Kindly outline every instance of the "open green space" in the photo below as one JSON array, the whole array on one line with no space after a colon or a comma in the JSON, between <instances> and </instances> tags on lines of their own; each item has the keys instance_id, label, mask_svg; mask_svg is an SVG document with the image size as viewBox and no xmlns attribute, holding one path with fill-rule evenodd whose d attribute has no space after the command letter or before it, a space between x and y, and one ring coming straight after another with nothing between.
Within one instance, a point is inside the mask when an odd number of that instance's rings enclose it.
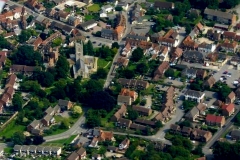
<instances>
[{"instance_id":1,"label":"open green space","mask_svg":"<svg viewBox=\"0 0 240 160\"><path fill-rule=\"evenodd\" d=\"M22 125L16 124L16 121L14 120L10 122L0 133L0 137L4 137L3 136L6 138L11 138L15 132L22 131L22 132L24 131L26 127Z\"/></svg>"},{"instance_id":2,"label":"open green space","mask_svg":"<svg viewBox=\"0 0 240 160\"><path fill-rule=\"evenodd\" d=\"M85 15L85 21L90 21L88 20L94 19L94 16L92 15Z\"/></svg>"},{"instance_id":3,"label":"open green space","mask_svg":"<svg viewBox=\"0 0 240 160\"><path fill-rule=\"evenodd\" d=\"M62 139L61 139L54 141L44 143L43 145L48 146L57 146L62 147L63 145L67 145L71 143L74 139L76 136L77 135L73 135L68 138Z\"/></svg>"},{"instance_id":4,"label":"open green space","mask_svg":"<svg viewBox=\"0 0 240 160\"><path fill-rule=\"evenodd\" d=\"M88 6L88 11L93 12L97 12L101 9L100 8L99 4L95 4L91 5L89 8Z\"/></svg>"},{"instance_id":5,"label":"open green space","mask_svg":"<svg viewBox=\"0 0 240 160\"><path fill-rule=\"evenodd\" d=\"M98 68L103 68L108 65L109 61L104 60L106 59L98 58L98 60L97 64ZM110 66L111 66L111 65L110 64Z\"/></svg>"}]
</instances>

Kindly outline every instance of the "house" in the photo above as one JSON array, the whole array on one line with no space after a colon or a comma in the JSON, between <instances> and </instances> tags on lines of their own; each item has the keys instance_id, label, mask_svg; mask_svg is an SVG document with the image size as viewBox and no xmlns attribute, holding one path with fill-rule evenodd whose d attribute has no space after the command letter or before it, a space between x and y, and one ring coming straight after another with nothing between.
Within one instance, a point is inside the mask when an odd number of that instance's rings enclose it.
<instances>
[{"instance_id":1,"label":"house","mask_svg":"<svg viewBox=\"0 0 240 160\"><path fill-rule=\"evenodd\" d=\"M182 55L183 54L183 50L182 49L178 47L174 47L172 50L172 52L170 54L171 59L176 60L174 59L179 59Z\"/></svg>"},{"instance_id":2,"label":"house","mask_svg":"<svg viewBox=\"0 0 240 160\"><path fill-rule=\"evenodd\" d=\"M122 104L120 108L111 118L111 120L115 122L119 120L119 118L121 118L125 116L127 112L127 108L125 104L123 104L123 106Z\"/></svg>"},{"instance_id":3,"label":"house","mask_svg":"<svg viewBox=\"0 0 240 160\"><path fill-rule=\"evenodd\" d=\"M235 105L232 103L228 104L226 104L221 107L222 111L222 115L225 116L230 116L234 113L235 109Z\"/></svg>"},{"instance_id":4,"label":"house","mask_svg":"<svg viewBox=\"0 0 240 160\"><path fill-rule=\"evenodd\" d=\"M10 100L9 94L3 93L0 100L0 103L4 105L3 106L7 106ZM2 107L2 105L0 106Z\"/></svg>"},{"instance_id":5,"label":"house","mask_svg":"<svg viewBox=\"0 0 240 160\"><path fill-rule=\"evenodd\" d=\"M234 140L238 140L236 141L240 140L240 130L235 130L231 131L231 132L230 136L231 134L231 139Z\"/></svg>"},{"instance_id":6,"label":"house","mask_svg":"<svg viewBox=\"0 0 240 160\"><path fill-rule=\"evenodd\" d=\"M138 115L148 116L152 114L152 109L139 106L132 106L132 108L133 110L138 112L140 114Z\"/></svg>"},{"instance_id":7,"label":"house","mask_svg":"<svg viewBox=\"0 0 240 160\"><path fill-rule=\"evenodd\" d=\"M107 152L108 151L112 153L114 153L118 152L118 147L112 146L108 146L107 148Z\"/></svg>"},{"instance_id":8,"label":"house","mask_svg":"<svg viewBox=\"0 0 240 160\"><path fill-rule=\"evenodd\" d=\"M126 1L119 1L116 6L117 7L122 7L123 9L124 10L128 10L129 5L128 4Z\"/></svg>"},{"instance_id":9,"label":"house","mask_svg":"<svg viewBox=\"0 0 240 160\"><path fill-rule=\"evenodd\" d=\"M130 126L132 123L132 121L124 118L119 118L117 122L115 124L117 127L122 128L130 128Z\"/></svg>"},{"instance_id":10,"label":"house","mask_svg":"<svg viewBox=\"0 0 240 160\"><path fill-rule=\"evenodd\" d=\"M56 10L52 8L46 8L45 13L48 17L54 17L55 13L56 15Z\"/></svg>"},{"instance_id":11,"label":"house","mask_svg":"<svg viewBox=\"0 0 240 160\"><path fill-rule=\"evenodd\" d=\"M36 51L43 41L40 36L32 43L34 44L32 44L34 51Z\"/></svg>"},{"instance_id":12,"label":"house","mask_svg":"<svg viewBox=\"0 0 240 160\"><path fill-rule=\"evenodd\" d=\"M181 75L186 77L189 78L194 78L192 79L196 78L197 70L193 68L188 68L184 69L181 73Z\"/></svg>"},{"instance_id":13,"label":"house","mask_svg":"<svg viewBox=\"0 0 240 160\"><path fill-rule=\"evenodd\" d=\"M181 131L181 127L180 126L175 124L171 124L170 127L170 132L174 134L180 133Z\"/></svg>"},{"instance_id":14,"label":"house","mask_svg":"<svg viewBox=\"0 0 240 160\"><path fill-rule=\"evenodd\" d=\"M40 126L40 121L38 120L33 120L27 127L27 131L30 132L34 129L39 129L41 125Z\"/></svg>"},{"instance_id":15,"label":"house","mask_svg":"<svg viewBox=\"0 0 240 160\"><path fill-rule=\"evenodd\" d=\"M236 98L236 96L234 92L232 91L226 98L225 103L227 104L234 103L234 102Z\"/></svg>"},{"instance_id":16,"label":"house","mask_svg":"<svg viewBox=\"0 0 240 160\"><path fill-rule=\"evenodd\" d=\"M211 29L208 30L206 36L207 34L207 38L209 38L211 40L215 41L219 41L221 37L221 33L216 31L214 31Z\"/></svg>"},{"instance_id":17,"label":"house","mask_svg":"<svg viewBox=\"0 0 240 160\"><path fill-rule=\"evenodd\" d=\"M101 7L101 10L107 13L111 12L115 11L114 10L113 6L109 5L105 5Z\"/></svg>"},{"instance_id":18,"label":"house","mask_svg":"<svg viewBox=\"0 0 240 160\"><path fill-rule=\"evenodd\" d=\"M127 57L130 53L131 51L131 47L130 43L126 43L125 46L122 51L121 54L123 57Z\"/></svg>"},{"instance_id":19,"label":"house","mask_svg":"<svg viewBox=\"0 0 240 160\"><path fill-rule=\"evenodd\" d=\"M60 155L62 151L61 147L57 147L51 146L52 147L46 146L42 146L26 145L15 145L14 148L14 152L20 154L20 155L25 154L27 155L31 154L36 155L44 155L48 154L50 156L58 156Z\"/></svg>"},{"instance_id":20,"label":"house","mask_svg":"<svg viewBox=\"0 0 240 160\"><path fill-rule=\"evenodd\" d=\"M200 63L200 64L204 63L204 57L202 53L198 51L194 50L186 50L183 54L183 60L190 63Z\"/></svg>"},{"instance_id":21,"label":"house","mask_svg":"<svg viewBox=\"0 0 240 160\"><path fill-rule=\"evenodd\" d=\"M179 38L178 40L179 36L178 34L175 30L171 29L164 35L165 36L159 38L159 43L160 45L164 45L168 47L176 47L179 43Z\"/></svg>"},{"instance_id":22,"label":"house","mask_svg":"<svg viewBox=\"0 0 240 160\"><path fill-rule=\"evenodd\" d=\"M72 152L67 158L67 160L79 160L80 159L78 154L76 152Z\"/></svg>"},{"instance_id":23,"label":"house","mask_svg":"<svg viewBox=\"0 0 240 160\"><path fill-rule=\"evenodd\" d=\"M5 65L7 57L6 52L0 52L0 68L1 68Z\"/></svg>"},{"instance_id":24,"label":"house","mask_svg":"<svg viewBox=\"0 0 240 160\"><path fill-rule=\"evenodd\" d=\"M236 15L233 15L235 14L220 11L207 8L204 11L204 18L214 21L216 21L222 23L231 25L232 24L236 22Z\"/></svg>"},{"instance_id":25,"label":"house","mask_svg":"<svg viewBox=\"0 0 240 160\"><path fill-rule=\"evenodd\" d=\"M210 114L207 115L205 120L207 125L212 125L216 126L221 127L225 124L225 117L223 116L218 116Z\"/></svg>"},{"instance_id":26,"label":"house","mask_svg":"<svg viewBox=\"0 0 240 160\"><path fill-rule=\"evenodd\" d=\"M195 107L194 107L185 114L185 117L191 121L196 121L196 118L200 115L204 115L205 113L204 112L206 109L206 105L205 105L201 103L200 103Z\"/></svg>"},{"instance_id":27,"label":"house","mask_svg":"<svg viewBox=\"0 0 240 160\"><path fill-rule=\"evenodd\" d=\"M90 20L80 24L79 26L84 30L88 30L96 26L97 26L97 22L96 21L92 19L93 20Z\"/></svg>"},{"instance_id":28,"label":"house","mask_svg":"<svg viewBox=\"0 0 240 160\"><path fill-rule=\"evenodd\" d=\"M102 158L100 154L96 154L96 153L92 155L92 160L101 160Z\"/></svg>"},{"instance_id":29,"label":"house","mask_svg":"<svg viewBox=\"0 0 240 160\"><path fill-rule=\"evenodd\" d=\"M9 96L10 101L12 99L14 94L15 94L15 91L13 87L8 87L5 89L5 93Z\"/></svg>"},{"instance_id":30,"label":"house","mask_svg":"<svg viewBox=\"0 0 240 160\"><path fill-rule=\"evenodd\" d=\"M88 146L89 147L95 148L99 145L98 144L99 141L97 137L94 137L91 142Z\"/></svg>"},{"instance_id":31,"label":"house","mask_svg":"<svg viewBox=\"0 0 240 160\"><path fill-rule=\"evenodd\" d=\"M165 61L163 62L162 62L154 73L153 81L154 80L155 81L159 80L159 78L163 77L163 76L165 72L169 67L169 62Z\"/></svg>"},{"instance_id":32,"label":"house","mask_svg":"<svg viewBox=\"0 0 240 160\"><path fill-rule=\"evenodd\" d=\"M118 58L116 63L114 64L117 65L119 67L127 67L129 62L129 59L128 59L124 57L119 57L121 58Z\"/></svg>"},{"instance_id":33,"label":"house","mask_svg":"<svg viewBox=\"0 0 240 160\"><path fill-rule=\"evenodd\" d=\"M225 63L226 65L226 63L228 59L226 55L224 54L220 54L216 52L212 53L210 53L206 56L204 60L204 64L207 66L210 65L222 67Z\"/></svg>"},{"instance_id":34,"label":"house","mask_svg":"<svg viewBox=\"0 0 240 160\"><path fill-rule=\"evenodd\" d=\"M207 75L207 71L203 69L198 69L196 74L196 78L203 80L204 80Z\"/></svg>"},{"instance_id":35,"label":"house","mask_svg":"<svg viewBox=\"0 0 240 160\"><path fill-rule=\"evenodd\" d=\"M119 150L124 150L128 148L130 143L130 140L127 138L125 138L119 145Z\"/></svg>"},{"instance_id":36,"label":"house","mask_svg":"<svg viewBox=\"0 0 240 160\"><path fill-rule=\"evenodd\" d=\"M42 118L41 122L43 125L44 126L48 127L49 126L54 123L55 123L55 120L53 116L49 114L47 115L45 115L43 119Z\"/></svg>"},{"instance_id":37,"label":"house","mask_svg":"<svg viewBox=\"0 0 240 160\"><path fill-rule=\"evenodd\" d=\"M110 29L108 29L102 28L101 33L101 37L107 39L114 40L114 30Z\"/></svg>"},{"instance_id":38,"label":"house","mask_svg":"<svg viewBox=\"0 0 240 160\"><path fill-rule=\"evenodd\" d=\"M234 40L235 39L237 34L235 32L225 31L224 32L222 35L223 39L225 39Z\"/></svg>"},{"instance_id":39,"label":"house","mask_svg":"<svg viewBox=\"0 0 240 160\"><path fill-rule=\"evenodd\" d=\"M199 129L193 129L192 133L191 134L191 139L192 139L204 142L208 142L212 137L212 133L211 132Z\"/></svg>"},{"instance_id":40,"label":"house","mask_svg":"<svg viewBox=\"0 0 240 160\"><path fill-rule=\"evenodd\" d=\"M122 88L120 94L118 95L126 96L130 96L131 97L131 101L134 102L137 98L138 97L138 93L134 91L128 90L130 89Z\"/></svg>"},{"instance_id":41,"label":"house","mask_svg":"<svg viewBox=\"0 0 240 160\"><path fill-rule=\"evenodd\" d=\"M131 13L130 17L131 19L131 23L134 24L142 24L143 18L143 17L145 14L145 10L142 9L142 8L139 4L135 3L135 5L134 5L132 10Z\"/></svg>"},{"instance_id":42,"label":"house","mask_svg":"<svg viewBox=\"0 0 240 160\"><path fill-rule=\"evenodd\" d=\"M198 46L198 44L190 37L192 36L187 36L183 41L181 47L185 50L196 50Z\"/></svg>"},{"instance_id":43,"label":"house","mask_svg":"<svg viewBox=\"0 0 240 160\"><path fill-rule=\"evenodd\" d=\"M205 53L209 53L214 51L216 49L216 45L214 44L209 44L205 42L202 42L202 43L198 45L198 51Z\"/></svg>"},{"instance_id":44,"label":"house","mask_svg":"<svg viewBox=\"0 0 240 160\"><path fill-rule=\"evenodd\" d=\"M57 19L58 19L63 22L67 22L68 18L70 17L70 13L69 13L61 10L59 11L55 14L56 18Z\"/></svg>"},{"instance_id":45,"label":"house","mask_svg":"<svg viewBox=\"0 0 240 160\"><path fill-rule=\"evenodd\" d=\"M9 87L13 87L15 90L17 87L16 83L17 77L15 74L10 74L12 75L9 75L6 82L5 89Z\"/></svg>"},{"instance_id":46,"label":"house","mask_svg":"<svg viewBox=\"0 0 240 160\"><path fill-rule=\"evenodd\" d=\"M63 110L69 110L73 107L73 103L71 101L59 99L58 102L58 106Z\"/></svg>"},{"instance_id":47,"label":"house","mask_svg":"<svg viewBox=\"0 0 240 160\"><path fill-rule=\"evenodd\" d=\"M113 132L105 131L100 130L100 136L98 138L100 142L105 141L114 141L114 139Z\"/></svg>"},{"instance_id":48,"label":"house","mask_svg":"<svg viewBox=\"0 0 240 160\"><path fill-rule=\"evenodd\" d=\"M184 94L185 98L185 100L195 101L196 102L201 103L203 101L205 94L205 93L198 91L188 89Z\"/></svg>"},{"instance_id":49,"label":"house","mask_svg":"<svg viewBox=\"0 0 240 160\"><path fill-rule=\"evenodd\" d=\"M124 87L129 88L143 89L147 89L149 87L149 83L147 81L139 80L131 79L119 78L118 81L118 83Z\"/></svg>"},{"instance_id":50,"label":"house","mask_svg":"<svg viewBox=\"0 0 240 160\"><path fill-rule=\"evenodd\" d=\"M65 25L63 25L62 30L62 32L66 35L71 35L73 30L74 30L71 26Z\"/></svg>"},{"instance_id":51,"label":"house","mask_svg":"<svg viewBox=\"0 0 240 160\"><path fill-rule=\"evenodd\" d=\"M125 31L125 27L123 26L117 26L114 30L114 39L118 41L122 38Z\"/></svg>"},{"instance_id":52,"label":"house","mask_svg":"<svg viewBox=\"0 0 240 160\"><path fill-rule=\"evenodd\" d=\"M203 87L206 88L212 88L212 87L216 82L215 78L213 76L209 77L203 84Z\"/></svg>"},{"instance_id":53,"label":"house","mask_svg":"<svg viewBox=\"0 0 240 160\"><path fill-rule=\"evenodd\" d=\"M82 21L82 17L69 16L68 21L69 24L75 27L79 25Z\"/></svg>"},{"instance_id":54,"label":"house","mask_svg":"<svg viewBox=\"0 0 240 160\"><path fill-rule=\"evenodd\" d=\"M133 42L140 41L144 41L149 42L150 38L147 36L136 34L132 32L126 35L126 42L130 40L136 40Z\"/></svg>"},{"instance_id":55,"label":"house","mask_svg":"<svg viewBox=\"0 0 240 160\"><path fill-rule=\"evenodd\" d=\"M40 15L35 19L35 23L45 27L46 28L48 28L49 27L51 23L49 19L44 17L45 16Z\"/></svg>"},{"instance_id":56,"label":"house","mask_svg":"<svg viewBox=\"0 0 240 160\"><path fill-rule=\"evenodd\" d=\"M174 7L174 3L170 2L155 1L153 7L154 5L154 8L161 10L167 9L170 10L174 9L175 5Z\"/></svg>"},{"instance_id":57,"label":"house","mask_svg":"<svg viewBox=\"0 0 240 160\"><path fill-rule=\"evenodd\" d=\"M223 43L219 45L219 46L222 51L228 52L235 53L238 46L238 43L236 41L230 42L230 41L226 39Z\"/></svg>"},{"instance_id":58,"label":"house","mask_svg":"<svg viewBox=\"0 0 240 160\"><path fill-rule=\"evenodd\" d=\"M46 39L43 41L41 45L45 46L50 43L57 38L62 36L62 34L58 31L55 32L55 33L51 35ZM51 22L51 24L52 24L52 23ZM61 27L61 29L62 29L62 28Z\"/></svg>"},{"instance_id":59,"label":"house","mask_svg":"<svg viewBox=\"0 0 240 160\"><path fill-rule=\"evenodd\" d=\"M132 103L132 98L130 96L118 95L117 102L118 105L124 105L122 104L127 105L131 105Z\"/></svg>"},{"instance_id":60,"label":"house","mask_svg":"<svg viewBox=\"0 0 240 160\"><path fill-rule=\"evenodd\" d=\"M156 127L156 122L151 120L137 118L134 122L138 124L144 125L154 128Z\"/></svg>"},{"instance_id":61,"label":"house","mask_svg":"<svg viewBox=\"0 0 240 160\"><path fill-rule=\"evenodd\" d=\"M181 131L181 134L184 136L189 137L191 135L192 129L192 128L184 126L183 127Z\"/></svg>"}]
</instances>

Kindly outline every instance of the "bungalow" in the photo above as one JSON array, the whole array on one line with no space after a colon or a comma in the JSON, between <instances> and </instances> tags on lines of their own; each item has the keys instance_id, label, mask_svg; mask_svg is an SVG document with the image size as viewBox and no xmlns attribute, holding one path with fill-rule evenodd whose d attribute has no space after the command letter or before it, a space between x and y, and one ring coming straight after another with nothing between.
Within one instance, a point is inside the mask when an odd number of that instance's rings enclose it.
<instances>
[{"instance_id":1,"label":"bungalow","mask_svg":"<svg viewBox=\"0 0 240 160\"><path fill-rule=\"evenodd\" d=\"M220 127L222 127L225 123L225 117L223 116L218 116L210 114L207 115L205 120L207 125L214 125Z\"/></svg>"},{"instance_id":2,"label":"bungalow","mask_svg":"<svg viewBox=\"0 0 240 160\"><path fill-rule=\"evenodd\" d=\"M199 103L201 103L203 101L205 94L205 93L198 91L188 89L184 94L186 100L195 101Z\"/></svg>"},{"instance_id":3,"label":"bungalow","mask_svg":"<svg viewBox=\"0 0 240 160\"><path fill-rule=\"evenodd\" d=\"M232 103L228 104L223 105L221 109L222 109L222 115L225 116L230 116L234 113L235 109L235 105Z\"/></svg>"},{"instance_id":4,"label":"bungalow","mask_svg":"<svg viewBox=\"0 0 240 160\"><path fill-rule=\"evenodd\" d=\"M41 124L39 120L33 120L27 127L27 131L30 132L34 129L39 129L41 126Z\"/></svg>"}]
</instances>

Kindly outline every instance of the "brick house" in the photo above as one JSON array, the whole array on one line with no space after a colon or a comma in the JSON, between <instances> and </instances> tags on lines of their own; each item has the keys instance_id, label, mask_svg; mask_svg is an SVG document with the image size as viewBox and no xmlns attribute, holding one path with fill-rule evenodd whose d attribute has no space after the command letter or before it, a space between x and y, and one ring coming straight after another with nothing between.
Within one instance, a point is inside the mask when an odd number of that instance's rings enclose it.
<instances>
[{"instance_id":1,"label":"brick house","mask_svg":"<svg viewBox=\"0 0 240 160\"><path fill-rule=\"evenodd\" d=\"M121 105L120 109L118 109L118 111L111 117L111 121L117 122L119 119L120 118L125 116L127 112L127 108L125 104Z\"/></svg>"},{"instance_id":2,"label":"brick house","mask_svg":"<svg viewBox=\"0 0 240 160\"><path fill-rule=\"evenodd\" d=\"M138 115L148 116L152 114L152 109L139 106L132 106L132 109L138 112L140 114Z\"/></svg>"},{"instance_id":3,"label":"brick house","mask_svg":"<svg viewBox=\"0 0 240 160\"><path fill-rule=\"evenodd\" d=\"M233 114L235 110L235 105L232 103L228 104L223 105L221 109L222 109L222 112L223 116L229 116Z\"/></svg>"},{"instance_id":4,"label":"brick house","mask_svg":"<svg viewBox=\"0 0 240 160\"><path fill-rule=\"evenodd\" d=\"M212 88L212 87L216 82L215 78L213 76L209 77L203 84L203 87L206 88Z\"/></svg>"},{"instance_id":5,"label":"brick house","mask_svg":"<svg viewBox=\"0 0 240 160\"><path fill-rule=\"evenodd\" d=\"M210 114L207 115L205 120L207 125L211 125L221 127L225 124L225 117L223 116L218 116Z\"/></svg>"},{"instance_id":6,"label":"brick house","mask_svg":"<svg viewBox=\"0 0 240 160\"><path fill-rule=\"evenodd\" d=\"M198 129L194 129L192 132L190 137L192 137L190 138L196 140L200 141L205 142L209 141L212 137L212 133L208 131Z\"/></svg>"},{"instance_id":7,"label":"brick house","mask_svg":"<svg viewBox=\"0 0 240 160\"><path fill-rule=\"evenodd\" d=\"M236 98L236 96L234 92L232 91L227 97L225 101L226 104L233 103L234 103L234 102Z\"/></svg>"},{"instance_id":8,"label":"brick house","mask_svg":"<svg viewBox=\"0 0 240 160\"><path fill-rule=\"evenodd\" d=\"M153 81L154 80L155 81L159 80L159 78L163 77L165 72L169 67L169 62L165 61L163 62L162 62L154 73Z\"/></svg>"}]
</instances>

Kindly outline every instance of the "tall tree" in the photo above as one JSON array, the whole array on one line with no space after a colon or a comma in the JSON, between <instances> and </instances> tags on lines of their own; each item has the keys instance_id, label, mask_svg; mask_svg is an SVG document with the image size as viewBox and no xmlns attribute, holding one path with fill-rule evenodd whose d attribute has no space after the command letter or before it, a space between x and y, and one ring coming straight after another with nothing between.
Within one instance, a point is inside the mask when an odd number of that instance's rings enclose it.
<instances>
[{"instance_id":1,"label":"tall tree","mask_svg":"<svg viewBox=\"0 0 240 160\"><path fill-rule=\"evenodd\" d=\"M41 65L42 63L42 58L40 53L35 51L34 51L32 46L24 45L23 45L19 47L16 52L12 55L12 59L15 64L26 65L32 66Z\"/></svg>"},{"instance_id":2,"label":"tall tree","mask_svg":"<svg viewBox=\"0 0 240 160\"><path fill-rule=\"evenodd\" d=\"M136 68L137 69L135 70L141 74L146 74L148 72L149 68L148 64L144 62L140 63L139 63Z\"/></svg>"},{"instance_id":3,"label":"tall tree","mask_svg":"<svg viewBox=\"0 0 240 160\"><path fill-rule=\"evenodd\" d=\"M14 144L23 145L25 141L25 135L22 133L24 132L18 131L14 133L12 137L12 141Z\"/></svg>"},{"instance_id":4,"label":"tall tree","mask_svg":"<svg viewBox=\"0 0 240 160\"><path fill-rule=\"evenodd\" d=\"M63 78L67 78L69 76L70 68L69 63L65 57L61 56L58 58L58 60L55 67L56 71L56 77L55 77L56 79Z\"/></svg>"},{"instance_id":5,"label":"tall tree","mask_svg":"<svg viewBox=\"0 0 240 160\"><path fill-rule=\"evenodd\" d=\"M21 95L19 93L15 93L13 97L12 102L13 105L15 110L19 111L22 110L23 102Z\"/></svg>"},{"instance_id":6,"label":"tall tree","mask_svg":"<svg viewBox=\"0 0 240 160\"><path fill-rule=\"evenodd\" d=\"M88 56L89 55L94 55L94 51L93 46L91 41L89 40L86 45L87 45Z\"/></svg>"},{"instance_id":7,"label":"tall tree","mask_svg":"<svg viewBox=\"0 0 240 160\"><path fill-rule=\"evenodd\" d=\"M144 54L142 49L138 47L139 48L137 48L132 52L132 56L131 59L136 62L137 62L141 59L143 58Z\"/></svg>"}]
</instances>

